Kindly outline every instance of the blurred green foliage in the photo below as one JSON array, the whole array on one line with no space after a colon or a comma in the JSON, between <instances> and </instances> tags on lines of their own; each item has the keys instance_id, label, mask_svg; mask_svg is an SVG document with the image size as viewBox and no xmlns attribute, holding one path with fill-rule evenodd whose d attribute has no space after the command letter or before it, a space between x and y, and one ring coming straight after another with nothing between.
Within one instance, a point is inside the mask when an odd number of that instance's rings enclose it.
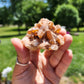
<instances>
[{"instance_id":1,"label":"blurred green foliage","mask_svg":"<svg viewBox=\"0 0 84 84\"><path fill-rule=\"evenodd\" d=\"M4 24L3 25L11 23L9 21L9 17L10 15L7 8L5 7L1 8L0 9L0 24Z\"/></svg>"},{"instance_id":2,"label":"blurred green foliage","mask_svg":"<svg viewBox=\"0 0 84 84\"><path fill-rule=\"evenodd\" d=\"M84 26L84 9L83 11L84 7L84 0L69 0L69 4L70 4L76 7L79 13L79 17L81 18L80 24L78 25L83 26Z\"/></svg>"},{"instance_id":3,"label":"blurred green foliage","mask_svg":"<svg viewBox=\"0 0 84 84\"><path fill-rule=\"evenodd\" d=\"M0 24L4 24L2 25L9 24L15 24L13 25L17 24L18 26L18 31L20 31L20 26L24 24L26 25L25 29L27 30L29 26L31 26L35 23L39 21L39 19L44 17L54 21L57 25L58 22L59 24L64 26L73 27L78 26L76 27L84 26L84 9L83 11L84 7L84 0L46 0L46 3L45 0L10 0L11 6L10 4L9 8L3 7L4 8L0 8ZM80 20L79 18L80 16ZM5 11L2 11L3 10Z\"/></svg>"},{"instance_id":4,"label":"blurred green foliage","mask_svg":"<svg viewBox=\"0 0 84 84\"><path fill-rule=\"evenodd\" d=\"M25 23L27 29L27 26L31 26L35 24L34 23L38 22L39 19L42 18L43 11L46 10L46 9L48 5L48 4L45 3L41 1L37 1L33 0L32 1L28 0L24 0L22 3L22 9L23 19L23 23Z\"/></svg>"},{"instance_id":5,"label":"blurred green foliage","mask_svg":"<svg viewBox=\"0 0 84 84\"><path fill-rule=\"evenodd\" d=\"M78 11L74 6L70 5L62 4L64 5L59 5L56 10L54 14L55 18L55 23L63 25L65 25L67 28L77 26L79 24L80 20Z\"/></svg>"}]
</instances>

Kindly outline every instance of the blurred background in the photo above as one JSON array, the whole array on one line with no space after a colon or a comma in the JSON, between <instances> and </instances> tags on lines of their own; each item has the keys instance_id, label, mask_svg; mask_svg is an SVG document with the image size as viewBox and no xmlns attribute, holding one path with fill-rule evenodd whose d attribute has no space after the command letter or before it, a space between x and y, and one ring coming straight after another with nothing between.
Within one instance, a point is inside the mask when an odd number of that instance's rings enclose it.
<instances>
[{"instance_id":1,"label":"blurred background","mask_svg":"<svg viewBox=\"0 0 84 84\"><path fill-rule=\"evenodd\" d=\"M10 40L12 39L10 38L16 37L22 39L26 33L27 30L42 18L47 18L51 20L56 24L59 24L68 31L67 33L71 34L73 37L73 42L71 46L70 47L73 51L74 56L71 64L64 76L61 82L61 84L84 84L84 0L0 0L0 84L2 84L4 80L5 84L11 84L7 81L9 80L11 81L13 69L16 61L16 53L14 48Z\"/></svg>"}]
</instances>

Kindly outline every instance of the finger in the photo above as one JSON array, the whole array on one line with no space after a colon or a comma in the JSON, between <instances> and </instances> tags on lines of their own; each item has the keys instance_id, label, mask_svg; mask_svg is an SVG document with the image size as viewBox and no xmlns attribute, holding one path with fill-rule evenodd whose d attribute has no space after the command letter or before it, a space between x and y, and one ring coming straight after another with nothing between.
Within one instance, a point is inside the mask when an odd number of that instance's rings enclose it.
<instances>
[{"instance_id":1,"label":"finger","mask_svg":"<svg viewBox=\"0 0 84 84\"><path fill-rule=\"evenodd\" d=\"M43 53L43 55L47 58L48 58L52 55L54 51L52 50L45 50Z\"/></svg>"},{"instance_id":2,"label":"finger","mask_svg":"<svg viewBox=\"0 0 84 84\"><path fill-rule=\"evenodd\" d=\"M66 30L62 28L59 33L60 34L63 36L66 34Z\"/></svg>"},{"instance_id":3,"label":"finger","mask_svg":"<svg viewBox=\"0 0 84 84\"><path fill-rule=\"evenodd\" d=\"M62 57L64 53L69 47L72 42L72 38L71 35L66 34L64 37L65 41L64 45L63 45L56 51L51 55L50 59L50 63L52 67L56 67L57 63L58 64Z\"/></svg>"},{"instance_id":4,"label":"finger","mask_svg":"<svg viewBox=\"0 0 84 84\"><path fill-rule=\"evenodd\" d=\"M39 56L40 50L38 48L37 50L31 51L30 52L30 59L35 66L37 67L38 65Z\"/></svg>"},{"instance_id":5,"label":"finger","mask_svg":"<svg viewBox=\"0 0 84 84\"><path fill-rule=\"evenodd\" d=\"M12 40L11 38L11 41L15 48L16 49L18 61L23 64L26 63L28 63L29 59L30 54L29 56L29 50L25 47L24 46L21 41L21 40L17 38L13 38Z\"/></svg>"},{"instance_id":6,"label":"finger","mask_svg":"<svg viewBox=\"0 0 84 84\"><path fill-rule=\"evenodd\" d=\"M45 64L47 65L43 64L43 68L42 71L44 75L51 83L52 84L59 84L60 79L55 73L53 69L50 65L49 63ZM45 83L44 82L44 84L45 84ZM46 82L46 84L47 84L47 83Z\"/></svg>"},{"instance_id":7,"label":"finger","mask_svg":"<svg viewBox=\"0 0 84 84\"><path fill-rule=\"evenodd\" d=\"M62 76L66 71L70 64L72 60L73 54L72 56L72 51L71 50L67 50L64 54L62 59L60 63L58 65L55 70L57 76L58 75L59 77L63 77Z\"/></svg>"},{"instance_id":8,"label":"finger","mask_svg":"<svg viewBox=\"0 0 84 84\"><path fill-rule=\"evenodd\" d=\"M45 50L43 53L46 58L50 57L54 51L52 50ZM62 30L58 33L61 34L63 37L66 33L66 30L64 29L60 29Z\"/></svg>"}]
</instances>

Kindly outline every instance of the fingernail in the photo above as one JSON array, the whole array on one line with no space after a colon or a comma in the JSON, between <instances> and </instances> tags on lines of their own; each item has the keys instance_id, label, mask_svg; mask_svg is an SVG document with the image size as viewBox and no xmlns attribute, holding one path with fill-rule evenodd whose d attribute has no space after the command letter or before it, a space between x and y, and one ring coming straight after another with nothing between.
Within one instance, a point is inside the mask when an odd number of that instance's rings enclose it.
<instances>
[{"instance_id":1,"label":"fingernail","mask_svg":"<svg viewBox=\"0 0 84 84\"><path fill-rule=\"evenodd\" d=\"M74 52L70 49L67 50L72 53Z\"/></svg>"}]
</instances>

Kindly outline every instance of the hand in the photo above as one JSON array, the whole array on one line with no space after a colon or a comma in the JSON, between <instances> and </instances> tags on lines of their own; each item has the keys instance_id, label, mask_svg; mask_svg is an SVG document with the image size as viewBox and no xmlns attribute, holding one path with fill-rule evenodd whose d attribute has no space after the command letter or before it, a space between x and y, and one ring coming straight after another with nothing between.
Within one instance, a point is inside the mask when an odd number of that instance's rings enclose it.
<instances>
[{"instance_id":1,"label":"hand","mask_svg":"<svg viewBox=\"0 0 84 84\"><path fill-rule=\"evenodd\" d=\"M65 44L62 46L56 51L52 51L46 50L42 53L40 53L40 50L32 51L31 51L26 48L25 48L20 39L16 38L14 38L11 40L13 45L14 45L15 48L17 53L17 56L19 63L24 64L30 63L26 66L21 66L17 64L16 63L14 71L13 73L12 84L59 84L61 78L66 71L72 60L72 51L67 49L69 48L69 47L72 41L72 37L69 35L67 35L65 30L61 30L63 31L59 31L61 32L59 33L63 35L65 40Z\"/></svg>"}]
</instances>

